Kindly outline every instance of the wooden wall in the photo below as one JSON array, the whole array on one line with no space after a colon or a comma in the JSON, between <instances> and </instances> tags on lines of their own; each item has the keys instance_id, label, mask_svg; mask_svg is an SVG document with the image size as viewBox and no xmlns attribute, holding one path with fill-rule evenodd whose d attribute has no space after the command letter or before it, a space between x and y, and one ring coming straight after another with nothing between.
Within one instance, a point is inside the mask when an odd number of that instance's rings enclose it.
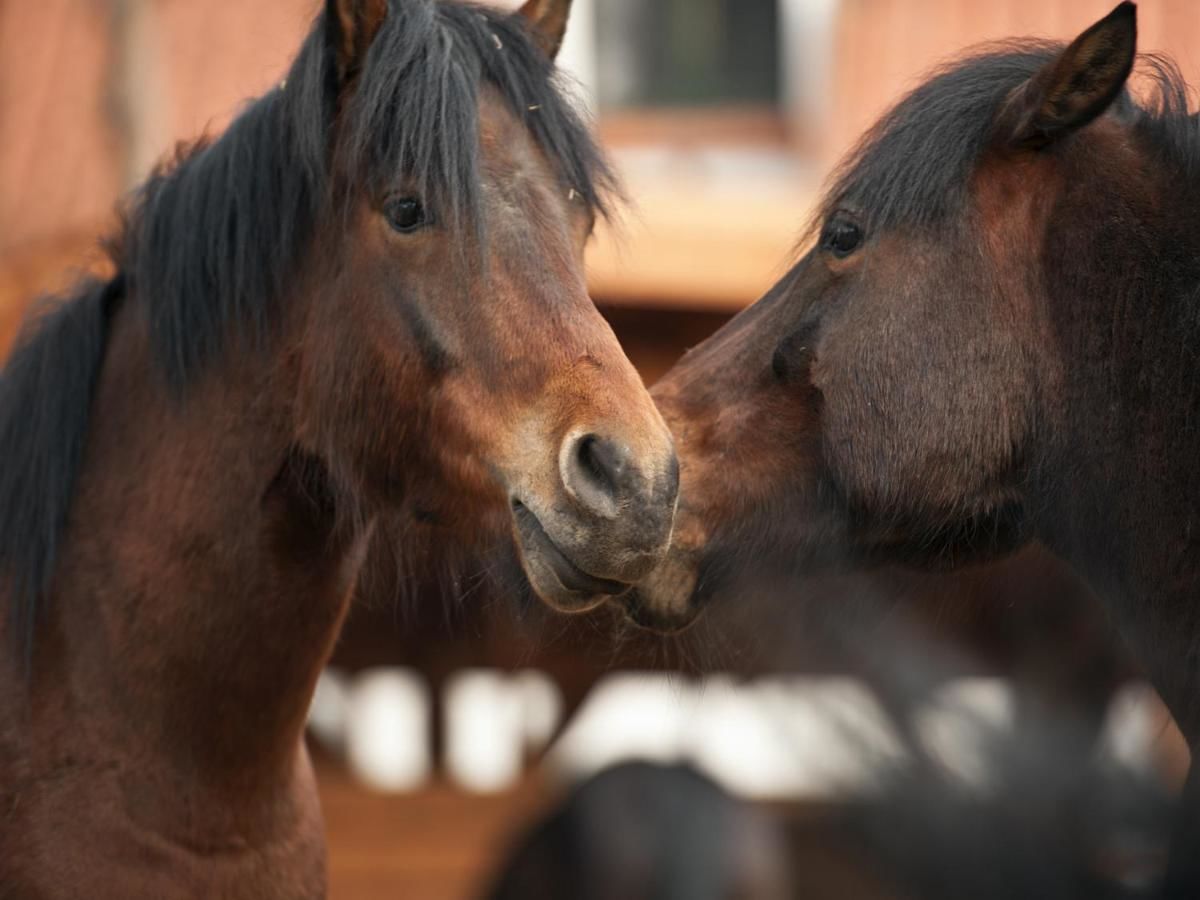
<instances>
[{"instance_id":1,"label":"wooden wall","mask_svg":"<svg viewBox=\"0 0 1200 900\"><path fill-rule=\"evenodd\" d=\"M319 0L46 0L0 6L0 273L16 259L55 244L83 246L89 236L111 227L114 201L178 141L221 130L243 101L276 82L320 6ZM746 179L721 175L694 152L681 152L661 171L629 173L635 205L620 231L603 233L590 261L594 288L601 297L628 304L733 310L752 300L780 273L828 164L886 107L935 63L973 43L1018 34L1069 37L1109 9L1112 0L839 0L828 89L833 100L818 143L787 173ZM1146 0L1138 7L1142 49L1172 52L1190 78L1200 73L1200 22L1193 0ZM602 130L618 149L627 138L601 121ZM12 300L0 294L0 323L12 315ZM54 277L32 282L35 288L54 283ZM763 140L750 129L746 142Z\"/></svg>"}]
</instances>

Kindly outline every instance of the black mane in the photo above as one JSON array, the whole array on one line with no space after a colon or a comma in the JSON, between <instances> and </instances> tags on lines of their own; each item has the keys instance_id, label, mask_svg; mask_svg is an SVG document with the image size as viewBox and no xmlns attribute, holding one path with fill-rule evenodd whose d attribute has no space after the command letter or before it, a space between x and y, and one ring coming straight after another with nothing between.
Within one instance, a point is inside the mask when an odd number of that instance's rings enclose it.
<instances>
[{"instance_id":1,"label":"black mane","mask_svg":"<svg viewBox=\"0 0 1200 900\"><path fill-rule=\"evenodd\" d=\"M23 639L31 633L38 599L50 583L83 452L92 392L104 354L108 312L121 297L131 297L149 318L152 344L164 377L179 392L235 338L251 350L269 336L285 288L308 249L319 217L335 214L335 186L378 191L404 177L415 180L458 227L480 228L477 125L479 90L489 85L525 124L556 167L565 187L602 215L613 179L587 130L558 86L552 63L536 48L521 17L483 7L430 0L394 0L359 73L352 97L339 108L336 66L323 17L317 20L282 84L249 105L218 140L197 145L154 174L132 198L123 232L112 255L118 274L108 282L87 282L34 327L27 327L0 381L0 576L13 595L13 628Z\"/></svg>"},{"instance_id":2,"label":"black mane","mask_svg":"<svg viewBox=\"0 0 1200 900\"><path fill-rule=\"evenodd\" d=\"M12 634L28 651L35 622L36 600L50 579L67 519L86 437L89 408L104 352L107 319L123 288L121 277L108 282L89 280L80 286L75 296L63 302L40 305L11 355L0 381L0 556L0 572L9 583L14 603L9 623Z\"/></svg>"},{"instance_id":3,"label":"black mane","mask_svg":"<svg viewBox=\"0 0 1200 900\"><path fill-rule=\"evenodd\" d=\"M985 147L998 109L1010 92L1055 57L1064 44L1024 40L995 43L942 67L889 110L860 140L836 170L819 212L822 219L842 205L862 208L869 216L872 229L931 226L963 208L971 172Z\"/></svg>"},{"instance_id":4,"label":"black mane","mask_svg":"<svg viewBox=\"0 0 1200 900\"><path fill-rule=\"evenodd\" d=\"M998 110L1010 93L1058 55L1066 45L1057 42L1023 39L989 43L939 68L887 112L861 139L835 171L813 223L816 227L841 206L863 209L874 229L934 227L964 210L971 173L987 146ZM1140 60L1152 94L1139 106L1126 90L1116 101L1115 108L1149 137L1149 145L1162 151L1189 176L1200 169L1200 143L1196 120L1188 111L1188 87L1174 63L1161 56L1143 55Z\"/></svg>"}]
</instances>

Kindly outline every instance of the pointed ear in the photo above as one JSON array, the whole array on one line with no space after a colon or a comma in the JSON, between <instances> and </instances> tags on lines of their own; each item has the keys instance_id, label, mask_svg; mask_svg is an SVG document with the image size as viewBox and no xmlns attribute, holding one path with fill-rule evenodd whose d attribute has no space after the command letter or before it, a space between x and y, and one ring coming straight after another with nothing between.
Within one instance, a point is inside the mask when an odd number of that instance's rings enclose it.
<instances>
[{"instance_id":1,"label":"pointed ear","mask_svg":"<svg viewBox=\"0 0 1200 900\"><path fill-rule=\"evenodd\" d=\"M1013 94L1001 115L1000 132L1012 145L1035 148L1042 147L1091 122L1105 111L1120 94L1131 71L1136 57L1136 5L1131 2L1123 2L1108 15L1081 34L1054 60L1046 65Z\"/></svg>"},{"instance_id":2,"label":"pointed ear","mask_svg":"<svg viewBox=\"0 0 1200 900\"><path fill-rule=\"evenodd\" d=\"M326 0L325 19L330 46L334 55L339 84L344 84L355 76L361 67L371 44L386 18L388 7L388 0Z\"/></svg>"},{"instance_id":3,"label":"pointed ear","mask_svg":"<svg viewBox=\"0 0 1200 900\"><path fill-rule=\"evenodd\" d=\"M517 13L526 19L532 35L537 43L551 60L555 59L561 47L567 24L572 0L527 0Z\"/></svg>"}]
</instances>

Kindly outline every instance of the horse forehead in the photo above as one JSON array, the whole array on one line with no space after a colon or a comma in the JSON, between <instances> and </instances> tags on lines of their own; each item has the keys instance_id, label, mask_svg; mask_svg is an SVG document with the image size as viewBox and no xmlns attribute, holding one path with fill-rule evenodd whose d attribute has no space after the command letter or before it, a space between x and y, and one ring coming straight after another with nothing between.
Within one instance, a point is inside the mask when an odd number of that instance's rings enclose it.
<instances>
[{"instance_id":1,"label":"horse forehead","mask_svg":"<svg viewBox=\"0 0 1200 900\"><path fill-rule=\"evenodd\" d=\"M1077 141L1074 161L1066 156L1043 153L985 153L969 177L970 197L987 236L1029 240L1043 222L1048 220L1059 200L1075 181L1087 185L1092 174L1109 171L1122 172L1119 192L1148 201L1157 193L1135 142L1131 141L1128 128L1114 116L1104 116L1088 126L1086 149Z\"/></svg>"},{"instance_id":2,"label":"horse forehead","mask_svg":"<svg viewBox=\"0 0 1200 900\"><path fill-rule=\"evenodd\" d=\"M1051 159L1031 154L1018 156L990 156L974 169L970 181L970 195L986 236L1011 237L1031 234L1030 229L1047 216L1062 182L1061 171Z\"/></svg>"},{"instance_id":3,"label":"horse forehead","mask_svg":"<svg viewBox=\"0 0 1200 900\"><path fill-rule=\"evenodd\" d=\"M479 132L481 188L489 209L490 227L503 231L510 226L526 232L531 223L538 222L547 224L561 221L557 203L550 188L553 183L553 165L532 134L507 107L501 100L493 105L482 100ZM555 229L538 228L547 238Z\"/></svg>"},{"instance_id":4,"label":"horse forehead","mask_svg":"<svg viewBox=\"0 0 1200 900\"><path fill-rule=\"evenodd\" d=\"M481 150L486 158L502 158L513 155L514 149L531 143L531 136L526 126L517 117L510 105L496 89L486 85L480 92L479 101L479 138Z\"/></svg>"}]
</instances>

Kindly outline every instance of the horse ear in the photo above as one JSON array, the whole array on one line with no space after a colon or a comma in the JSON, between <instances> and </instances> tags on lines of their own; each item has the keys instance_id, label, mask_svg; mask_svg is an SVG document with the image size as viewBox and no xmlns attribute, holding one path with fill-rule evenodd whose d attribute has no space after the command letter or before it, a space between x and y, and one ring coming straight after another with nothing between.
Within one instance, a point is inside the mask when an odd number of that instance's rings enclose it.
<instances>
[{"instance_id":1,"label":"horse ear","mask_svg":"<svg viewBox=\"0 0 1200 900\"><path fill-rule=\"evenodd\" d=\"M571 0L526 0L518 14L526 18L531 32L536 42L551 60L555 59L561 47L571 6Z\"/></svg>"},{"instance_id":2,"label":"horse ear","mask_svg":"<svg viewBox=\"0 0 1200 900\"><path fill-rule=\"evenodd\" d=\"M1123 2L1108 15L1082 33L1054 60L1046 65L1014 93L1002 115L1004 128L1013 144L1026 147L1042 147L1091 122L1105 111L1120 94L1131 71L1136 57L1136 5L1131 2Z\"/></svg>"},{"instance_id":3,"label":"horse ear","mask_svg":"<svg viewBox=\"0 0 1200 900\"><path fill-rule=\"evenodd\" d=\"M371 44L386 18L388 7L388 0L327 0L325 16L330 45L334 55L339 82L343 84L351 79L361 67Z\"/></svg>"}]
</instances>

